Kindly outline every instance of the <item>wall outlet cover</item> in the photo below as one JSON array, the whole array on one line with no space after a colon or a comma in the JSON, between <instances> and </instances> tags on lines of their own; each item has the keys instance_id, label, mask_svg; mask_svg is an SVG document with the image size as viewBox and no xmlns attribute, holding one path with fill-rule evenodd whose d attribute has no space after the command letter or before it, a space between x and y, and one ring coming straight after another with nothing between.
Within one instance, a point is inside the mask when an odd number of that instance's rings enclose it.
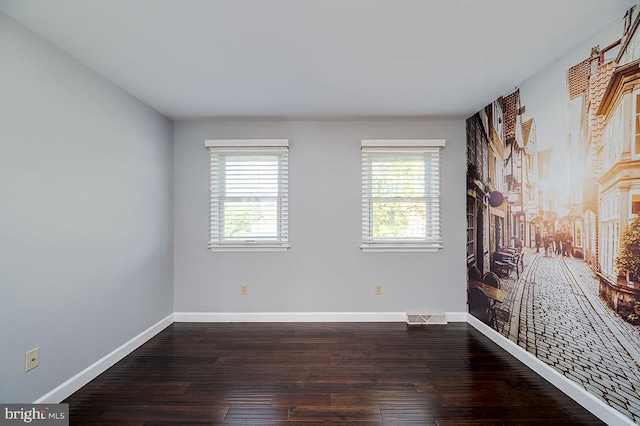
<instances>
[{"instance_id":1,"label":"wall outlet cover","mask_svg":"<svg viewBox=\"0 0 640 426\"><path fill-rule=\"evenodd\" d=\"M25 360L25 372L29 371L39 365L39 348L34 348L26 353Z\"/></svg>"}]
</instances>

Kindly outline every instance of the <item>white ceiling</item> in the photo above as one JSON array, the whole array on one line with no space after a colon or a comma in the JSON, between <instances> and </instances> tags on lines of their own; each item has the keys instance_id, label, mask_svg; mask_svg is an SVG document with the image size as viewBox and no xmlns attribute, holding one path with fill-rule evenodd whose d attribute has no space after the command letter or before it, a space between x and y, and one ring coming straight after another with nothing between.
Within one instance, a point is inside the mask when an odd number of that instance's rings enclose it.
<instances>
[{"instance_id":1,"label":"white ceiling","mask_svg":"<svg viewBox=\"0 0 640 426\"><path fill-rule=\"evenodd\" d=\"M255 117L342 117L443 116L468 117L622 15L637 0L89 0L0 0L0 10L164 115L174 119L220 116Z\"/></svg>"}]
</instances>

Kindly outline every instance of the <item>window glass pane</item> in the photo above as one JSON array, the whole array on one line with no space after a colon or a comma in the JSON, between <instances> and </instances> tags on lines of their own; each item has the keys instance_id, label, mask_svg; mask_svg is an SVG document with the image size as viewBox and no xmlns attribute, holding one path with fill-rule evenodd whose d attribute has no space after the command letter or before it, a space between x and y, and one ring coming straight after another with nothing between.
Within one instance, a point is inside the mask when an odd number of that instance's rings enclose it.
<instances>
[{"instance_id":1,"label":"window glass pane","mask_svg":"<svg viewBox=\"0 0 640 426\"><path fill-rule=\"evenodd\" d=\"M224 238L256 239L277 238L277 201L228 201L224 203Z\"/></svg>"},{"instance_id":2,"label":"window glass pane","mask_svg":"<svg viewBox=\"0 0 640 426\"><path fill-rule=\"evenodd\" d=\"M640 154L640 95L636 95L636 103L635 108L636 106L635 112L636 116L635 123L635 133L634 154Z\"/></svg>"},{"instance_id":3,"label":"window glass pane","mask_svg":"<svg viewBox=\"0 0 640 426\"><path fill-rule=\"evenodd\" d=\"M633 194L632 197L632 214L640 214L640 194Z\"/></svg>"},{"instance_id":4,"label":"window glass pane","mask_svg":"<svg viewBox=\"0 0 640 426\"><path fill-rule=\"evenodd\" d=\"M423 160L416 161L414 157L397 158L392 160L380 160L372 163L372 195L375 197L420 197L424 196L425 190L425 164Z\"/></svg>"},{"instance_id":5,"label":"window glass pane","mask_svg":"<svg viewBox=\"0 0 640 426\"><path fill-rule=\"evenodd\" d=\"M224 175L224 195L225 201L223 205L224 226L223 239L249 240L256 239L276 239L278 235L278 209L277 202L274 198L278 196L279 173L278 168L278 159L276 155L235 154L225 156Z\"/></svg>"},{"instance_id":6,"label":"window glass pane","mask_svg":"<svg viewBox=\"0 0 640 426\"><path fill-rule=\"evenodd\" d=\"M374 201L373 206L373 237L382 239L405 238L415 238L424 239L426 235L426 205L425 201Z\"/></svg>"},{"instance_id":7,"label":"window glass pane","mask_svg":"<svg viewBox=\"0 0 640 426\"><path fill-rule=\"evenodd\" d=\"M607 50L602 53L603 57L603 62L606 63L611 61L615 59L620 51L621 45L619 44Z\"/></svg>"}]
</instances>

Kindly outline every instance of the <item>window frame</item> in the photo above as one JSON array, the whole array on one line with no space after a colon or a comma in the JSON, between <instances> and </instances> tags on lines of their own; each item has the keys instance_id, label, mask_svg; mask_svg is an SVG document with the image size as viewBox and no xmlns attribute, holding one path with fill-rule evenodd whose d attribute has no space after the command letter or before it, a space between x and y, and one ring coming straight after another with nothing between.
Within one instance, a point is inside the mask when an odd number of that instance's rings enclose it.
<instances>
[{"instance_id":1,"label":"window frame","mask_svg":"<svg viewBox=\"0 0 640 426\"><path fill-rule=\"evenodd\" d=\"M375 140L367 139L361 141L361 168L362 214L361 218L362 230L360 248L365 252L436 252L443 247L443 242L441 228L441 183L440 170L442 165L441 156L441 151L446 141L442 139L386 139ZM418 153L423 150L426 165L427 154L438 169L434 172L425 167L425 195L421 197L398 197L405 198L424 199L426 212L425 237L421 239L411 238L377 238L373 236L373 218L372 207L374 198L370 184L371 176L371 164L365 159L365 154L377 152L393 153L397 150L398 155L413 152ZM431 190L427 184L427 177L436 179L435 189ZM434 222L430 222L433 218L429 217L435 213L436 217ZM432 236L427 235L435 230ZM430 204L431 199L437 201Z\"/></svg>"},{"instance_id":2,"label":"window frame","mask_svg":"<svg viewBox=\"0 0 640 426\"><path fill-rule=\"evenodd\" d=\"M210 178L209 240L207 246L213 252L272 251L285 251L290 247L288 236L288 157L289 139L261 139L209 140L205 140L205 146L209 152ZM225 184L225 165L221 164L223 158L244 155L248 156L272 155L277 156L278 164L277 195L265 198L276 198L276 234L274 238L241 239L224 236L224 205L228 198L225 194L226 188L220 187ZM252 197L239 197L243 198L254 198Z\"/></svg>"},{"instance_id":3,"label":"window frame","mask_svg":"<svg viewBox=\"0 0 640 426\"><path fill-rule=\"evenodd\" d=\"M639 106L640 102L640 88L632 92L632 132L631 145L630 150L632 155L632 159L639 159L640 157L640 110Z\"/></svg>"},{"instance_id":4,"label":"window frame","mask_svg":"<svg viewBox=\"0 0 640 426\"><path fill-rule=\"evenodd\" d=\"M620 227L620 193L609 193L604 196L601 203L601 214L599 223L600 229L600 242L601 250L599 250L599 260L603 274L613 278L617 276L615 269L615 261L619 249Z\"/></svg>"},{"instance_id":5,"label":"window frame","mask_svg":"<svg viewBox=\"0 0 640 426\"><path fill-rule=\"evenodd\" d=\"M629 209L628 213L629 221L628 220L629 224L636 216L640 216L640 210L639 208L638 213L634 213L633 206L634 201L633 198L636 197L640 197L640 190L638 189L633 189L629 191L629 203L628 201ZM638 201L635 202L640 202L640 200Z\"/></svg>"},{"instance_id":6,"label":"window frame","mask_svg":"<svg viewBox=\"0 0 640 426\"><path fill-rule=\"evenodd\" d=\"M476 229L477 223L476 214L477 216L476 207L476 198L467 194L466 210L467 222L467 265L475 265L477 262L476 256L477 246L477 233Z\"/></svg>"}]
</instances>

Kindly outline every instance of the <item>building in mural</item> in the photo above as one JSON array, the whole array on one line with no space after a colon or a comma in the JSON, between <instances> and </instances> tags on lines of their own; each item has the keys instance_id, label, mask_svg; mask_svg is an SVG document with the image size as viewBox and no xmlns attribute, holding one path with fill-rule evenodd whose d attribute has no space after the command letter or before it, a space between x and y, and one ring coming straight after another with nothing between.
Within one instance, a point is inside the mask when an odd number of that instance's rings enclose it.
<instances>
[{"instance_id":1,"label":"building in mural","mask_svg":"<svg viewBox=\"0 0 640 426\"><path fill-rule=\"evenodd\" d=\"M488 169L489 175L488 179L489 199L489 224L488 228L489 244L489 250L485 252L485 265L489 261L490 253L495 252L498 247L502 247L506 245L508 241L505 231L506 223L506 205L504 197L504 155L505 151L503 127L504 119L502 107L502 98L488 105L484 111L487 116L488 134Z\"/></svg>"},{"instance_id":2,"label":"building in mural","mask_svg":"<svg viewBox=\"0 0 640 426\"><path fill-rule=\"evenodd\" d=\"M600 277L600 293L617 310L619 305L633 303L639 300L640 286L620 277L625 271L616 271L615 260L619 252L621 232L640 211L640 47L639 21L638 7L625 14L622 38L601 49L593 46L590 57L570 68L567 74L569 96L573 106L581 111L575 147L571 149L572 159L584 172L583 179L574 179L574 187L582 190L572 200L576 219L573 233L584 241L584 254L591 267Z\"/></svg>"},{"instance_id":3,"label":"building in mural","mask_svg":"<svg viewBox=\"0 0 640 426\"><path fill-rule=\"evenodd\" d=\"M508 244L509 240L507 229L507 206L504 194L504 149L502 101L497 100L467 120L467 176L468 180L467 191L467 264L471 267L477 267L482 275L490 271L491 253Z\"/></svg>"},{"instance_id":4,"label":"building in mural","mask_svg":"<svg viewBox=\"0 0 640 426\"><path fill-rule=\"evenodd\" d=\"M478 268L482 275L489 267L486 255L489 250L487 227L488 215L488 199L489 195L487 158L488 152L488 142L486 129L483 124L481 113L477 113L466 121L467 132L467 223L467 264Z\"/></svg>"},{"instance_id":5,"label":"building in mural","mask_svg":"<svg viewBox=\"0 0 640 426\"><path fill-rule=\"evenodd\" d=\"M522 124L523 128L523 138L521 174L523 178L521 195L523 199L522 206L524 210L523 219L524 220L525 238L529 243L529 247L539 246L541 242L541 238L544 233L542 227L542 222L540 211L538 172L538 148L536 134L536 130L534 118L530 118Z\"/></svg>"},{"instance_id":6,"label":"building in mural","mask_svg":"<svg viewBox=\"0 0 640 426\"><path fill-rule=\"evenodd\" d=\"M510 238L520 240L524 246L532 247L536 246L536 234L542 233L538 181L538 152L535 123L534 118L523 119L526 109L521 103L520 90L516 89L515 91L502 98L504 117L504 148L505 188L507 195L507 207Z\"/></svg>"}]
</instances>

